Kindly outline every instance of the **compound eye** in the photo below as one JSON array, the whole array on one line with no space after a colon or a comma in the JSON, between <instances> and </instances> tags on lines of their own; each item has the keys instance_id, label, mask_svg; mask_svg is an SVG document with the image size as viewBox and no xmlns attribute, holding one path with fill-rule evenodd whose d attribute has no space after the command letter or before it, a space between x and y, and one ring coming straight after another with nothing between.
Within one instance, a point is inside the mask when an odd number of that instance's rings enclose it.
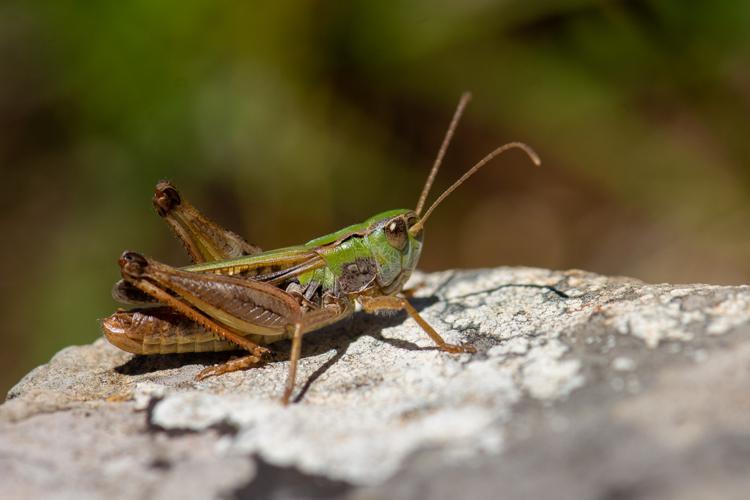
<instances>
[{"instance_id":1,"label":"compound eye","mask_svg":"<svg viewBox=\"0 0 750 500\"><path fill-rule=\"evenodd\" d=\"M406 224L403 218L399 217L400 218L395 218L388 222L385 227L386 236L389 244L399 250L404 250L405 247L408 241L408 234Z\"/></svg>"}]
</instances>

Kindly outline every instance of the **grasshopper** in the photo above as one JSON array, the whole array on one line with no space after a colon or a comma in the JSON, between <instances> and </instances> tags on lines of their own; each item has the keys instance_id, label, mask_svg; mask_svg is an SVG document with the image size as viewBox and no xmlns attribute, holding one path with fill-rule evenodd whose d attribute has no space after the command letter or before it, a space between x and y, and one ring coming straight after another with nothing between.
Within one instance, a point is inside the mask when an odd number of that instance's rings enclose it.
<instances>
[{"instance_id":1,"label":"grasshopper","mask_svg":"<svg viewBox=\"0 0 750 500\"><path fill-rule=\"evenodd\" d=\"M472 346L448 344L419 314L409 302L403 288L418 262L422 248L425 223L438 205L467 179L497 156L512 148L522 149L537 166L541 163L535 152L523 143L511 142L495 149L477 163L437 198L422 215L428 194L470 95L465 92L460 100L414 210L398 209L379 213L361 223L349 226L301 245L266 251L248 243L240 236L220 226L200 213L166 180L157 184L153 200L156 211L167 223L187 250L194 264L181 268L172 267L130 251L124 252L119 259L122 278L113 289L113 297L121 302L148 306L118 311L102 321L103 334L114 345L129 352L141 355L245 349L249 354L203 369L195 378L200 379L260 365L272 359L269 344L291 338L290 363L282 400L286 406L293 392L303 335L339 321L353 313L357 302L367 312L405 310L434 342L439 350L451 353L476 352Z\"/></svg>"}]
</instances>

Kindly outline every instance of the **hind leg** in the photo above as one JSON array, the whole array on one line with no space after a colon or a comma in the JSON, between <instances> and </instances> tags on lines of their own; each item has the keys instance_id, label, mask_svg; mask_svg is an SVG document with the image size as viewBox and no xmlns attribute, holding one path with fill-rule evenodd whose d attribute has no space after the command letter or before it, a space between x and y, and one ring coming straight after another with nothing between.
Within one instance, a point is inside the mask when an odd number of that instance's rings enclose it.
<instances>
[{"instance_id":1,"label":"hind leg","mask_svg":"<svg viewBox=\"0 0 750 500\"><path fill-rule=\"evenodd\" d=\"M182 196L172 184L167 181L161 181L156 185L153 200L153 204L158 214L163 218L186 249L194 263L200 263L234 258L261 252L260 248L247 242L244 238L218 225L200 212L186 200Z\"/></svg>"}]
</instances>

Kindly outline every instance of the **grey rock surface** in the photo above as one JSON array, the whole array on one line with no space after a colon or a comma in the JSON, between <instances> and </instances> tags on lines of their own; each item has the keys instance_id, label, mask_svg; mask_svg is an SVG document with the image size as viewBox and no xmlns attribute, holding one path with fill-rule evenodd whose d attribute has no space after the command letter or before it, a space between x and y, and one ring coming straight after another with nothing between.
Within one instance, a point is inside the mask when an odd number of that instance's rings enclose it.
<instances>
[{"instance_id":1,"label":"grey rock surface","mask_svg":"<svg viewBox=\"0 0 750 500\"><path fill-rule=\"evenodd\" d=\"M229 355L203 354L135 357L99 340L91 345L67 348L17 383L0 409L0 498L384 498L613 498L746 498L750 483L750 286L650 285L628 278L606 277L580 271L557 272L523 267L415 275L414 282L422 284L412 302L447 341L475 344L478 354L451 355L436 350L427 336L405 315L385 317L357 313L353 318L305 337L295 404L285 408L278 402L289 364L282 361L197 382L193 376L206 365L228 359ZM288 342L277 346L286 353Z\"/></svg>"}]
</instances>

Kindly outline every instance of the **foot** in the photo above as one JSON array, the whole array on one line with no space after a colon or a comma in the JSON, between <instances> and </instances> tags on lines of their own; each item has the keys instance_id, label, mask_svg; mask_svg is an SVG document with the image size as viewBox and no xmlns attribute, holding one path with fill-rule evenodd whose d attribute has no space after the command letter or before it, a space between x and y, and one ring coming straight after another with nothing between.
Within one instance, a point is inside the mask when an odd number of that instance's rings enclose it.
<instances>
[{"instance_id":1,"label":"foot","mask_svg":"<svg viewBox=\"0 0 750 500\"><path fill-rule=\"evenodd\" d=\"M461 353L476 353L477 349L471 345L463 345L449 344L448 343L438 346L439 350L447 352L456 354Z\"/></svg>"},{"instance_id":2,"label":"foot","mask_svg":"<svg viewBox=\"0 0 750 500\"><path fill-rule=\"evenodd\" d=\"M208 367L202 370L196 375L195 379L199 381L209 377L221 375L223 374L259 366L265 362L262 359L254 355L248 355L240 358L230 360L224 363Z\"/></svg>"}]
</instances>

